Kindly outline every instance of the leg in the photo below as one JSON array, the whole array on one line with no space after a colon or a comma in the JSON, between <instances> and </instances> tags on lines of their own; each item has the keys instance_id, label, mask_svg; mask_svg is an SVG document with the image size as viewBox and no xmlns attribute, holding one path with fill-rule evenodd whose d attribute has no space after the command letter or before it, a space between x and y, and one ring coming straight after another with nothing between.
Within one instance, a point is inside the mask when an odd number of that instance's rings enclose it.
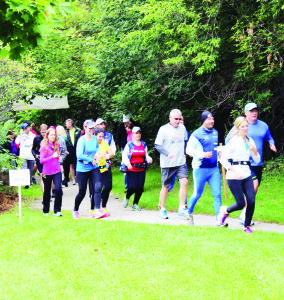
<instances>
[{"instance_id":1,"label":"leg","mask_svg":"<svg viewBox=\"0 0 284 300\"><path fill-rule=\"evenodd\" d=\"M54 213L61 212L62 200L62 173L60 172L53 175L54 190L55 194L54 209Z\"/></svg>"},{"instance_id":2,"label":"leg","mask_svg":"<svg viewBox=\"0 0 284 300\"><path fill-rule=\"evenodd\" d=\"M43 213L49 213L50 205L50 193L52 182L53 175L43 175L44 188L43 199Z\"/></svg>"},{"instance_id":3,"label":"leg","mask_svg":"<svg viewBox=\"0 0 284 300\"><path fill-rule=\"evenodd\" d=\"M222 206L221 193L221 179L220 172L218 167L214 168L212 168L212 173L208 180L209 186L210 186L213 197L213 203L216 217L217 217L220 211L220 207Z\"/></svg>"},{"instance_id":4,"label":"leg","mask_svg":"<svg viewBox=\"0 0 284 300\"><path fill-rule=\"evenodd\" d=\"M69 155L67 155L66 158L63 163L64 175L64 185L68 185L67 184L69 180L70 165L69 160Z\"/></svg>"},{"instance_id":5,"label":"leg","mask_svg":"<svg viewBox=\"0 0 284 300\"><path fill-rule=\"evenodd\" d=\"M251 222L255 207L255 194L254 185L251 177L244 179L243 188L243 190L245 194L247 201L247 207L245 221L244 225L245 227L250 226Z\"/></svg>"},{"instance_id":6,"label":"leg","mask_svg":"<svg viewBox=\"0 0 284 300\"><path fill-rule=\"evenodd\" d=\"M92 182L94 193L93 192L94 196L95 209L98 210L100 209L101 199L101 176L100 169L98 168L96 168L91 171L90 172L90 179L88 179Z\"/></svg>"},{"instance_id":7,"label":"leg","mask_svg":"<svg viewBox=\"0 0 284 300\"><path fill-rule=\"evenodd\" d=\"M128 186L126 194L126 199L129 200L132 195L136 192L137 184L137 179L135 173L137 172L129 171L127 173L127 186Z\"/></svg>"},{"instance_id":8,"label":"leg","mask_svg":"<svg viewBox=\"0 0 284 300\"><path fill-rule=\"evenodd\" d=\"M230 189L236 201L237 202L233 204L227 208L227 212L230 213L234 211L240 210L244 208L245 204L245 200L243 192L243 182L244 180L231 179L229 180L228 178L227 182Z\"/></svg>"},{"instance_id":9,"label":"leg","mask_svg":"<svg viewBox=\"0 0 284 300\"><path fill-rule=\"evenodd\" d=\"M87 185L89 175L88 173L90 172L77 172L77 177L78 181L79 191L75 199L74 211L78 211L81 203L84 198L86 193Z\"/></svg>"},{"instance_id":10,"label":"leg","mask_svg":"<svg viewBox=\"0 0 284 300\"><path fill-rule=\"evenodd\" d=\"M180 207L183 206L184 208L185 204L185 200L187 195L188 179L186 178L182 178L179 180L180 184L180 188L179 195Z\"/></svg>"},{"instance_id":11,"label":"leg","mask_svg":"<svg viewBox=\"0 0 284 300\"><path fill-rule=\"evenodd\" d=\"M109 198L110 191L112 190L112 176L111 167L109 167L109 169L101 174L102 176L102 192L101 196L102 200L102 208L106 208L107 203Z\"/></svg>"},{"instance_id":12,"label":"leg","mask_svg":"<svg viewBox=\"0 0 284 300\"><path fill-rule=\"evenodd\" d=\"M75 169L74 164L70 164L70 168L71 178L73 180L75 180Z\"/></svg>"},{"instance_id":13,"label":"leg","mask_svg":"<svg viewBox=\"0 0 284 300\"><path fill-rule=\"evenodd\" d=\"M175 183L176 176L174 174L173 179L169 187L168 192L170 192L170 189L171 191Z\"/></svg>"},{"instance_id":14,"label":"leg","mask_svg":"<svg viewBox=\"0 0 284 300\"><path fill-rule=\"evenodd\" d=\"M137 181L137 185L133 205L138 205L138 203L141 197L144 190L145 178L145 169L144 171L136 172Z\"/></svg>"},{"instance_id":15,"label":"leg","mask_svg":"<svg viewBox=\"0 0 284 300\"><path fill-rule=\"evenodd\" d=\"M193 172L194 189L193 193L188 202L188 211L189 215L191 215L198 200L202 195L206 181L207 181L208 169L204 169L198 168L200 169L194 169Z\"/></svg>"}]
</instances>

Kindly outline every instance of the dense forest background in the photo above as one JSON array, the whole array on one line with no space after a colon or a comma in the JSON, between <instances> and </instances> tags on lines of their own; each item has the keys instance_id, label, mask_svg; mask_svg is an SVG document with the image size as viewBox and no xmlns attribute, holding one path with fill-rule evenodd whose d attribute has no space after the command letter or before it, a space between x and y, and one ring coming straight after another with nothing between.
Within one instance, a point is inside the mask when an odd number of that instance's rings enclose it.
<instances>
[{"instance_id":1,"label":"dense forest background","mask_svg":"<svg viewBox=\"0 0 284 300\"><path fill-rule=\"evenodd\" d=\"M283 148L284 76L283 72L284 26L283 1L265 0L220 1L216 0L170 0L124 0L60 2L54 1L40 1L44 16L53 15L53 22L39 25L43 21L41 17L33 19L35 13L28 14L32 0L18 1L18 6L11 6L12 2L4 0L10 8L0 6L0 26L4 29L8 17L3 12L14 11L12 26L16 27L15 31L0 35L2 46L0 64L0 91L2 139L9 128L15 128L24 120L51 125L62 124L68 118L74 119L78 127L82 127L83 121L87 118L103 117L108 123L108 129L115 134L123 114L131 113L134 119L140 123L143 131L143 139L152 147L159 127L167 122L170 109L181 108L189 133L200 126L200 114L205 109L212 111L216 120L215 127L219 132L221 143L227 131L231 128L234 118L243 114L243 108L247 102L255 102L259 107L259 118L268 123L280 154ZM11 110L11 102L25 100L27 95L50 94L68 95L70 108L59 110L29 111L15 112ZM35 25L32 36L29 23ZM270 159L271 152L266 150L265 155ZM19 26L19 19L27 27ZM27 33L26 43L23 34L23 30ZM7 36L15 36L7 40Z\"/></svg>"}]
</instances>

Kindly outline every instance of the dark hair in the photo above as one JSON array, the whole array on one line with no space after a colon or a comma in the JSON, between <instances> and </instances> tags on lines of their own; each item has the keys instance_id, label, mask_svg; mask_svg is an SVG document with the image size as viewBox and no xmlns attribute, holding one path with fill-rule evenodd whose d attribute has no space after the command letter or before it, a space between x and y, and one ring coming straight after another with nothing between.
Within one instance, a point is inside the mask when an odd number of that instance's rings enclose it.
<instances>
[{"instance_id":1,"label":"dark hair","mask_svg":"<svg viewBox=\"0 0 284 300\"><path fill-rule=\"evenodd\" d=\"M74 128L74 121L72 119L68 119L64 122L68 122L71 123L71 124Z\"/></svg>"},{"instance_id":2,"label":"dark hair","mask_svg":"<svg viewBox=\"0 0 284 300\"><path fill-rule=\"evenodd\" d=\"M104 130L102 128L98 127L96 127L94 131L94 135L96 135L102 132L104 133Z\"/></svg>"}]
</instances>

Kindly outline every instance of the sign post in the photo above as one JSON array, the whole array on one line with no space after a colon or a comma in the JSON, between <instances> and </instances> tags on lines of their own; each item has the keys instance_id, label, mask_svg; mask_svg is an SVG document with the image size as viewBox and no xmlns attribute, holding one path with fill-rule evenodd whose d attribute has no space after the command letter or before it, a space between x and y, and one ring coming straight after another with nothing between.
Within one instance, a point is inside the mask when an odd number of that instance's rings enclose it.
<instances>
[{"instance_id":1,"label":"sign post","mask_svg":"<svg viewBox=\"0 0 284 300\"><path fill-rule=\"evenodd\" d=\"M30 185L30 171L27 169L22 170L18 169L20 170L9 170L9 185L12 186L18 186L18 190L19 208L19 219L21 219L21 186L25 186Z\"/></svg>"}]
</instances>

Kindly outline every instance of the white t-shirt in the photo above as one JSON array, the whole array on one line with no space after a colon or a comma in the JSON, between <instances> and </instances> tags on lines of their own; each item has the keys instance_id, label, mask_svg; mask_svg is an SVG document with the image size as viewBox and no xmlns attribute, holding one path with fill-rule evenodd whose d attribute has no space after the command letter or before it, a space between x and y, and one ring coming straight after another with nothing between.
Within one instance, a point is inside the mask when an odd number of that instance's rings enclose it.
<instances>
[{"instance_id":1,"label":"white t-shirt","mask_svg":"<svg viewBox=\"0 0 284 300\"><path fill-rule=\"evenodd\" d=\"M30 132L27 134L24 132L17 136L17 137L15 141L16 144L20 144L20 152L19 157L28 160L35 160L35 159L32 153L33 141L36 135L35 135L31 132Z\"/></svg>"},{"instance_id":2,"label":"white t-shirt","mask_svg":"<svg viewBox=\"0 0 284 300\"><path fill-rule=\"evenodd\" d=\"M170 158L163 154L160 154L160 168L166 168L175 167L183 165L186 163L185 152L185 141L187 141L187 135L185 126L181 124L177 127L173 127L169 122L167 125L161 126L156 137L155 144L163 146L169 153L174 153L176 157Z\"/></svg>"}]
</instances>

